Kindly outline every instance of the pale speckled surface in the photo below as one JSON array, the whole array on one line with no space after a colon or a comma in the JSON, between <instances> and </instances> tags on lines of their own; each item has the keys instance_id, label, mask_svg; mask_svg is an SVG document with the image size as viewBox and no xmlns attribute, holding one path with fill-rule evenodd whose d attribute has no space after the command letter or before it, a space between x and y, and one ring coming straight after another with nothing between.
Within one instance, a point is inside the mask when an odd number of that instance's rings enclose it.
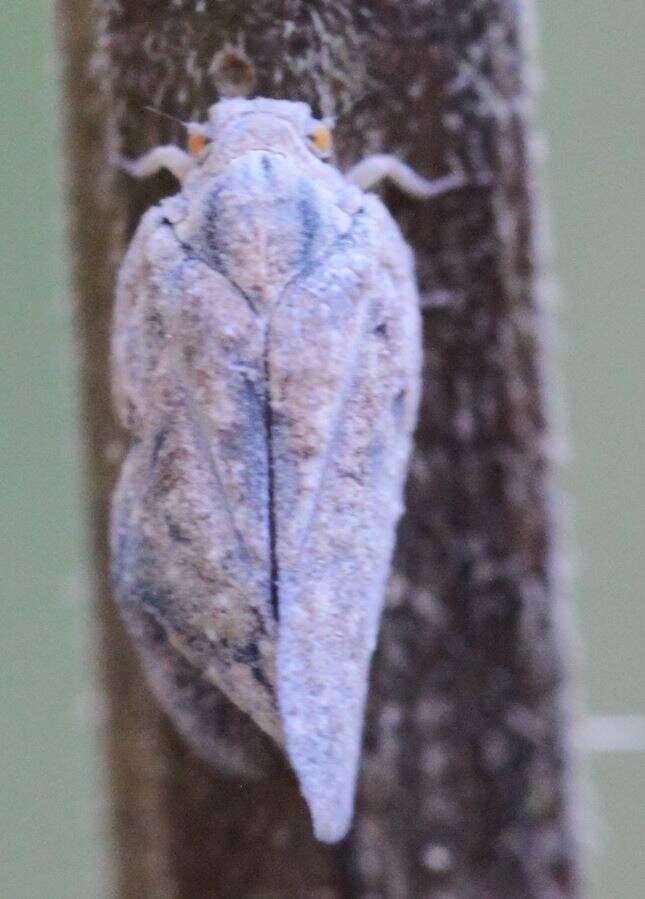
<instances>
[{"instance_id":1,"label":"pale speckled surface","mask_svg":"<svg viewBox=\"0 0 645 899\"><path fill-rule=\"evenodd\" d=\"M187 694L167 685L170 647L178 654L176 682L188 662L198 677L220 689L285 749L311 809L316 834L325 841L339 841L350 826L359 759L369 664L375 644L418 404L420 369L420 314L411 253L380 199L364 194L313 153L306 135L317 126L305 104L240 99L212 107L212 142L182 181L182 191L145 214L125 257L118 282L113 343L114 390L122 422L134 435L113 503L112 552L117 594L163 705L202 754L220 759L221 726L203 682L192 717ZM163 629L164 643L150 629L149 618Z\"/></svg>"}]
</instances>

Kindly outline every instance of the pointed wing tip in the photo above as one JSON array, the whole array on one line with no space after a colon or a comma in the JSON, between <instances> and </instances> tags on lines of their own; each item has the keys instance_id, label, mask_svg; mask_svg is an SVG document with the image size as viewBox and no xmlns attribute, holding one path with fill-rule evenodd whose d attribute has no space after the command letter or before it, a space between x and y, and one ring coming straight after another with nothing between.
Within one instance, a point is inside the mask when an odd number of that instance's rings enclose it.
<instances>
[{"instance_id":1,"label":"pointed wing tip","mask_svg":"<svg viewBox=\"0 0 645 899\"><path fill-rule=\"evenodd\" d=\"M346 764L341 766L338 762L333 766L328 764L299 766L298 759L291 757L291 762L296 774L302 794L308 806L316 839L327 844L337 843L346 837L352 822L354 811L354 800L358 766L346 758Z\"/></svg>"},{"instance_id":2,"label":"pointed wing tip","mask_svg":"<svg viewBox=\"0 0 645 899\"><path fill-rule=\"evenodd\" d=\"M317 819L313 809L310 808L312 818L314 834L318 841L328 844L336 844L345 838L349 831L351 824L351 818L340 820L330 820L326 817Z\"/></svg>"},{"instance_id":3,"label":"pointed wing tip","mask_svg":"<svg viewBox=\"0 0 645 899\"><path fill-rule=\"evenodd\" d=\"M338 792L321 783L319 789L305 791L301 782L301 790L309 808L315 837L321 842L329 844L338 843L346 837L351 827L354 809L354 786L347 784L344 788L341 796Z\"/></svg>"},{"instance_id":4,"label":"pointed wing tip","mask_svg":"<svg viewBox=\"0 0 645 899\"><path fill-rule=\"evenodd\" d=\"M316 838L325 843L337 843L345 837L351 826L360 760L367 675L368 652L360 654L357 662L346 649L346 641L339 647L332 629L334 619L312 628L309 621L299 620L292 607L282 604L277 659L277 695L284 736L284 749L298 781L301 793L309 808Z\"/></svg>"}]
</instances>

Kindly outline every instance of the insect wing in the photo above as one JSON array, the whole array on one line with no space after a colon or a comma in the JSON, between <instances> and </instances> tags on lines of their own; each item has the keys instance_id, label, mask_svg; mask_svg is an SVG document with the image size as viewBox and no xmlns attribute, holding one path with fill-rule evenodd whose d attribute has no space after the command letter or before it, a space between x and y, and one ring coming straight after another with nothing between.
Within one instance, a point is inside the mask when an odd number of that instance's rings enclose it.
<instances>
[{"instance_id":1,"label":"insect wing","mask_svg":"<svg viewBox=\"0 0 645 899\"><path fill-rule=\"evenodd\" d=\"M374 649L396 523L401 512L401 492L417 405L419 352L418 303L409 256L396 229L387 235L401 244L402 270L384 264L375 222L366 213L323 264L291 287L273 314L269 342L269 360L272 397L272 447L273 499L279 594L279 626L277 660L278 694L287 750L312 813L317 837L333 842L344 835L351 819L370 657Z\"/></svg>"},{"instance_id":2,"label":"insect wing","mask_svg":"<svg viewBox=\"0 0 645 899\"><path fill-rule=\"evenodd\" d=\"M178 243L169 252L167 228L151 232L145 251L136 256L149 270L146 278L127 277L127 263L119 296L121 349L114 352L124 369L121 381L125 398L138 407L138 441L131 447L114 504L113 539L117 584L122 604L143 603L165 630L176 649L278 740L281 736L273 690L274 674L275 621L270 599L267 470L263 325L244 299L224 277L201 262L188 257ZM155 324L155 343L141 330L151 319ZM138 341L129 334L127 315L139 336ZM138 356L129 363L128 341ZM144 348L145 372L139 371ZM127 370L131 363L134 373L128 381Z\"/></svg>"}]
</instances>

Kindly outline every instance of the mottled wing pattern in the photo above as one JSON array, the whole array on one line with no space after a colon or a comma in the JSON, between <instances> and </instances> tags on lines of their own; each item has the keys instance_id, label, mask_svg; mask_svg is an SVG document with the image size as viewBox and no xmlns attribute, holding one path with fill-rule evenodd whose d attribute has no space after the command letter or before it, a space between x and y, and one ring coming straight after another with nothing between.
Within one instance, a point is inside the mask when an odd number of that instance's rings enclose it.
<instances>
[{"instance_id":1,"label":"mottled wing pattern","mask_svg":"<svg viewBox=\"0 0 645 899\"><path fill-rule=\"evenodd\" d=\"M125 262L118 292L118 336L114 354L119 408L137 437L125 463L114 504L112 539L117 588L124 610L142 604L164 628L176 650L214 682L274 738L281 739L274 693L275 622L271 605L268 517L267 434L265 423L264 327L245 300L224 277L184 252L158 209L156 222L131 249ZM153 327L157 335L142 358L140 331ZM131 269L148 267L146 274Z\"/></svg>"},{"instance_id":2,"label":"mottled wing pattern","mask_svg":"<svg viewBox=\"0 0 645 899\"><path fill-rule=\"evenodd\" d=\"M335 841L345 834L351 820L369 664L375 643L397 520L402 510L402 489L417 409L420 332L418 302L410 255L390 217L376 198L366 198L366 205L336 249L322 263L291 286L272 315L269 348L272 407L273 493L279 591L278 692L287 750L309 804L318 838Z\"/></svg>"},{"instance_id":3,"label":"mottled wing pattern","mask_svg":"<svg viewBox=\"0 0 645 899\"><path fill-rule=\"evenodd\" d=\"M159 694L186 733L190 730L188 704L200 693L195 677L216 685L285 749L296 772L319 838L333 842L346 834L351 818L370 660L375 644L418 403L420 356L420 321L411 254L389 214L377 198L345 190L337 174L322 186L301 174L282 155L253 150L217 175L200 181L143 217L120 273L113 352L115 393L121 420L134 434L115 497L112 524L114 572L121 607L134 635L150 634L152 621L164 639L164 652L143 651ZM168 697L169 652L175 651L189 668L191 690Z\"/></svg>"}]
</instances>

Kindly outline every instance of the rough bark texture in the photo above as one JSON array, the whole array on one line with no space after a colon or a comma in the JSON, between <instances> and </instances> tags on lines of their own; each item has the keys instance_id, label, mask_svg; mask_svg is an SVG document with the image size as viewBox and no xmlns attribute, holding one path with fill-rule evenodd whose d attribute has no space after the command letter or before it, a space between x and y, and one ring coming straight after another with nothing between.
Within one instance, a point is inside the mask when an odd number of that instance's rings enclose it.
<instances>
[{"instance_id":1,"label":"rough bark texture","mask_svg":"<svg viewBox=\"0 0 645 899\"><path fill-rule=\"evenodd\" d=\"M557 609L559 587L554 581L550 443L544 412L540 280L531 139L527 3L517 0L367 0L360 4L331 0L265 0L255 3L208 0L60 0L75 266L90 501L96 559L100 655L109 712L107 751L116 853L116 893L120 898L205 899L209 897L569 897L577 894L575 847L571 832ZM107 354L114 274L125 240L146 207L174 187L168 177L137 185L113 173L107 159L116 147L131 157L167 139L182 142L181 128L143 110L148 104L183 119L200 118L220 90L251 77L243 56L253 63L257 94L309 101L317 113L338 115L336 141L341 168L372 150L395 151L427 176L457 169L488 174L490 182L428 204L387 196L417 254L420 283L427 303L425 394L396 570L373 672L362 778L354 829L347 842L334 850L315 843L293 777L276 757L270 778L248 783L208 768L193 757L154 705L110 599L106 563L106 515L123 437L116 429L109 400Z\"/></svg>"}]
</instances>

